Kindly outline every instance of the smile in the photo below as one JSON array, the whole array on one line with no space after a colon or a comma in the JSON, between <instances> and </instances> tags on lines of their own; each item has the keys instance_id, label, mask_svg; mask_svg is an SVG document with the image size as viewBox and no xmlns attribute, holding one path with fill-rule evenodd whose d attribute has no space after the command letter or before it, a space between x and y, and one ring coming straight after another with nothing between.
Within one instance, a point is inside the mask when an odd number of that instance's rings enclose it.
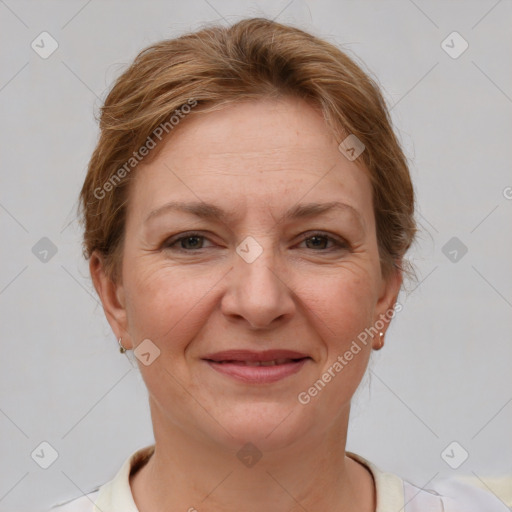
<instances>
[{"instance_id":1,"label":"smile","mask_svg":"<svg viewBox=\"0 0 512 512\"><path fill-rule=\"evenodd\" d=\"M309 358L309 357L298 359L280 359L265 361L232 361L234 360L220 361L206 360L209 366L218 372L241 382L254 384L273 383L299 372Z\"/></svg>"}]
</instances>

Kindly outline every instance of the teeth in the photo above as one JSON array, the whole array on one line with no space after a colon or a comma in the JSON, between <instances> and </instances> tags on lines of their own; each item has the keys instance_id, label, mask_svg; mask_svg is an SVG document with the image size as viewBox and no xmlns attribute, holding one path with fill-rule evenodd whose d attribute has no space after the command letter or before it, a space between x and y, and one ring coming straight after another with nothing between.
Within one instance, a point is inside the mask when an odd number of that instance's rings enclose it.
<instances>
[{"instance_id":1,"label":"teeth","mask_svg":"<svg viewBox=\"0 0 512 512\"><path fill-rule=\"evenodd\" d=\"M248 364L252 364L256 363L255 366L273 366L277 364L278 364L278 362L275 360L271 361L268 361L252 362ZM281 363L279 363L279 364L283 364Z\"/></svg>"},{"instance_id":2,"label":"teeth","mask_svg":"<svg viewBox=\"0 0 512 512\"><path fill-rule=\"evenodd\" d=\"M276 359L278 360L264 361L235 361L240 364L240 363L249 366L273 366L283 364L294 361L290 359ZM236 362L234 361L227 361L230 362Z\"/></svg>"}]
</instances>

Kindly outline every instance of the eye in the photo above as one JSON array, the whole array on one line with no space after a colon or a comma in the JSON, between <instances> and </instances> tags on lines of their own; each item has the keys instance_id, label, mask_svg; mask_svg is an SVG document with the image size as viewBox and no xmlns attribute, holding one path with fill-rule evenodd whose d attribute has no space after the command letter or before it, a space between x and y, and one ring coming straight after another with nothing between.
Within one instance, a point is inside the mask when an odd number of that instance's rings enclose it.
<instances>
[{"instance_id":1,"label":"eye","mask_svg":"<svg viewBox=\"0 0 512 512\"><path fill-rule=\"evenodd\" d=\"M319 250L345 250L349 249L349 244L345 241L320 232L310 233L303 237L301 243L309 244L308 249ZM334 245L329 248L325 246L330 242Z\"/></svg>"},{"instance_id":2,"label":"eye","mask_svg":"<svg viewBox=\"0 0 512 512\"><path fill-rule=\"evenodd\" d=\"M325 251L348 250L350 248L349 244L345 241L321 232L308 233L302 237L301 243L306 243L306 249L311 249L316 252ZM176 237L173 237L165 241L162 248L172 250L184 252L196 252L206 248L203 243L208 240L205 236L197 232L189 232ZM327 244L331 244L330 248Z\"/></svg>"},{"instance_id":3,"label":"eye","mask_svg":"<svg viewBox=\"0 0 512 512\"><path fill-rule=\"evenodd\" d=\"M190 232L178 237L179 238L174 237L164 242L163 247L164 249L168 249L187 252L193 252L204 248L203 245L204 241L208 239L199 233L194 232Z\"/></svg>"}]
</instances>

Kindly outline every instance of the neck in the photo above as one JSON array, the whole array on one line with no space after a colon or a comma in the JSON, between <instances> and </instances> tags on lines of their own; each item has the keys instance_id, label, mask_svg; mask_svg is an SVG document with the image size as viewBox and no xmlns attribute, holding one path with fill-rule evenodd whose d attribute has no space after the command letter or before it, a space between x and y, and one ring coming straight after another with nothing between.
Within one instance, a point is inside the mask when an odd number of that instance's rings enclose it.
<instances>
[{"instance_id":1,"label":"neck","mask_svg":"<svg viewBox=\"0 0 512 512\"><path fill-rule=\"evenodd\" d=\"M264 442L258 444L263 448L261 458L256 462L257 453L248 449L246 458L238 453L240 447L231 450L203 438L198 438L160 415L157 407L151 404L153 425L167 427L155 429L155 451L148 463L131 477L130 482L135 502L140 512L161 512L170 510L235 512L241 510L248 512L280 512L284 510L291 512L330 510L338 512L375 512L375 499L373 478L367 469L345 455L346 434L348 425L348 410L338 422L318 436L300 440L285 447L266 450Z\"/></svg>"}]
</instances>

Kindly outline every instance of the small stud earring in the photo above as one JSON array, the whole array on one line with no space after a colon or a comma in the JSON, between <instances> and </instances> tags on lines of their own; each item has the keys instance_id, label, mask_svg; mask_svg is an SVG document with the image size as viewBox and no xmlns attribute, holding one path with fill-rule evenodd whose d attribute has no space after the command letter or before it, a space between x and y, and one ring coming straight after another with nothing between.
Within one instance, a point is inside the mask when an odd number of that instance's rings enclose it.
<instances>
[{"instance_id":1,"label":"small stud earring","mask_svg":"<svg viewBox=\"0 0 512 512\"><path fill-rule=\"evenodd\" d=\"M119 337L118 342L120 349L120 353L123 354L127 351L126 350L124 346L122 344L122 338L120 338Z\"/></svg>"}]
</instances>

